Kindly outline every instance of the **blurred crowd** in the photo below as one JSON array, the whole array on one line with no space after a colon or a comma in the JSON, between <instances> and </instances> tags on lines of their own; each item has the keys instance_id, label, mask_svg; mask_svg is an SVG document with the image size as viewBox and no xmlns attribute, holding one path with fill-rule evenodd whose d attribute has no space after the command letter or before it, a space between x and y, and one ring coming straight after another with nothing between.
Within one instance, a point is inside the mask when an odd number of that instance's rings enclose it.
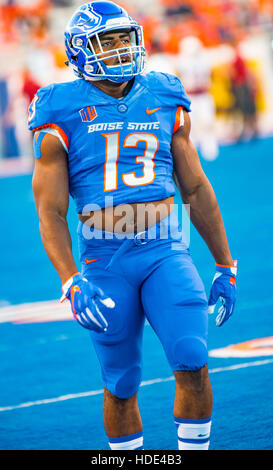
<instances>
[{"instance_id":1,"label":"blurred crowd","mask_svg":"<svg viewBox=\"0 0 273 470\"><path fill-rule=\"evenodd\" d=\"M201 156L210 160L217 158L219 143L246 140L273 132L273 92L272 88L273 70L273 0L267 0L182 0L116 0L144 27L145 43L147 54L147 69L176 74L180 77L192 101L192 139L200 151ZM72 72L65 64L66 60L63 43L63 31L68 20L76 8L85 1L75 0L0 0L0 37L1 43L0 64L0 160L16 157L28 160L32 154L30 134L27 130L27 108L37 89L52 82L68 81L74 79Z\"/></svg>"}]
</instances>

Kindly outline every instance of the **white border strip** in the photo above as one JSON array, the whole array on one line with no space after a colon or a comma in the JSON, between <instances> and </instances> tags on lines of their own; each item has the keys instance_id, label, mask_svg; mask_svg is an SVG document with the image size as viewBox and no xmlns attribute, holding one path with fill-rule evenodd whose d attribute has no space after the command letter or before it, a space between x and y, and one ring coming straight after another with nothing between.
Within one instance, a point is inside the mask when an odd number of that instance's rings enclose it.
<instances>
[{"instance_id":1,"label":"white border strip","mask_svg":"<svg viewBox=\"0 0 273 470\"><path fill-rule=\"evenodd\" d=\"M100 395L104 393L104 389L97 390L79 393L75 394L71 394L63 395L58 397L40 400L29 402L22 403L17 405L2 407L0 407L0 412L11 411L18 409L26 408L34 406L62 402L67 400L88 397L93 396ZM243 368L259 366L268 364L273 363L273 358L268 360L256 361L252 362L230 365L232 366L221 367L208 370L210 374L228 371L241 369ZM140 387L172 381L174 380L174 375L166 378L159 378L151 380L141 382Z\"/></svg>"},{"instance_id":2,"label":"white border strip","mask_svg":"<svg viewBox=\"0 0 273 470\"><path fill-rule=\"evenodd\" d=\"M0 308L0 323L4 323L9 322L17 324L24 323L35 323L57 321L69 320L73 320L73 316L71 311L69 302L65 302L61 303L57 300L51 300L47 301L35 302L4 306Z\"/></svg>"}]
</instances>

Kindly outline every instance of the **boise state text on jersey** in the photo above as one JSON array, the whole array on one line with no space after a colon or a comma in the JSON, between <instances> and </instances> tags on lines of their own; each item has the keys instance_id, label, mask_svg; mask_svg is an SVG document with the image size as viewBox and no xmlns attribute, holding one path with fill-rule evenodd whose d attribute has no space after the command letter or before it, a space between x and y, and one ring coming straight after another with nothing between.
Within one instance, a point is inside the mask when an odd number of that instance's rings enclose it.
<instances>
[{"instance_id":1,"label":"boise state text on jersey","mask_svg":"<svg viewBox=\"0 0 273 470\"><path fill-rule=\"evenodd\" d=\"M69 185L70 194L74 198L78 213L81 213L84 207L91 205L95 208L103 208L107 205L106 196L111 196L113 205L128 203L161 200L175 194L172 177L173 169L171 150L171 141L173 133L180 125L180 116L183 108L190 112L190 102L179 79L172 75L154 72L135 77L133 86L127 95L120 100L106 94L87 81L80 79L70 82L50 85L38 91L29 109L29 130L38 130L50 127L56 129L62 138L68 151Z\"/></svg>"}]
</instances>

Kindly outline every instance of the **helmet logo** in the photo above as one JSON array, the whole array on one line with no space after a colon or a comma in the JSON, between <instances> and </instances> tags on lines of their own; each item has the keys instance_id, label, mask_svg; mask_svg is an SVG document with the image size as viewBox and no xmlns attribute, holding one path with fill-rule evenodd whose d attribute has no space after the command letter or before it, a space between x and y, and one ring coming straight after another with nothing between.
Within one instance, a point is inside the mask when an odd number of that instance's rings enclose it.
<instances>
[{"instance_id":1,"label":"helmet logo","mask_svg":"<svg viewBox=\"0 0 273 470\"><path fill-rule=\"evenodd\" d=\"M88 11L81 11L80 14L75 17L75 26L78 26L82 31L86 32L90 30L90 27L98 26L101 22L101 16L93 12L86 10Z\"/></svg>"}]
</instances>

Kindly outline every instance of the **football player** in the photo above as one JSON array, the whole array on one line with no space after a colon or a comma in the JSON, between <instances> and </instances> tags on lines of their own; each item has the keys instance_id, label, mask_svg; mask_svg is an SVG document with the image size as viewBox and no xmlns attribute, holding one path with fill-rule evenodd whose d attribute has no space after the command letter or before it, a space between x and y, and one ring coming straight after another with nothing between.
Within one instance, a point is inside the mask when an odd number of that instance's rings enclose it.
<instances>
[{"instance_id":1,"label":"football player","mask_svg":"<svg viewBox=\"0 0 273 470\"><path fill-rule=\"evenodd\" d=\"M34 131L34 152L36 159L33 181L33 187L44 248L61 278L63 297L69 299L74 316L78 323L89 331L100 363L104 387L103 418L110 449L143 449L142 423L137 402L137 395L141 379L143 325L146 317L161 342L176 380L174 415L177 428L179 449L209 449L212 406L212 393L208 370L207 334L208 308L212 312L220 296L222 302L217 319L217 326L222 325L232 313L235 301L235 262L231 256L222 219L213 189L202 170L197 153L190 140L190 102L179 79L175 76L156 72L144 73L145 53L142 27L121 7L109 1L96 1L82 5L69 21L65 33L65 44L68 61L79 78L70 82L50 85L38 91L29 109L29 129ZM208 303L202 282L192 261L174 210L175 180L183 201L190 205L191 220L207 244L216 262L216 271ZM70 194L74 198L79 217L78 234L81 268L77 267L72 255L71 240L66 218Z\"/></svg>"}]
</instances>

